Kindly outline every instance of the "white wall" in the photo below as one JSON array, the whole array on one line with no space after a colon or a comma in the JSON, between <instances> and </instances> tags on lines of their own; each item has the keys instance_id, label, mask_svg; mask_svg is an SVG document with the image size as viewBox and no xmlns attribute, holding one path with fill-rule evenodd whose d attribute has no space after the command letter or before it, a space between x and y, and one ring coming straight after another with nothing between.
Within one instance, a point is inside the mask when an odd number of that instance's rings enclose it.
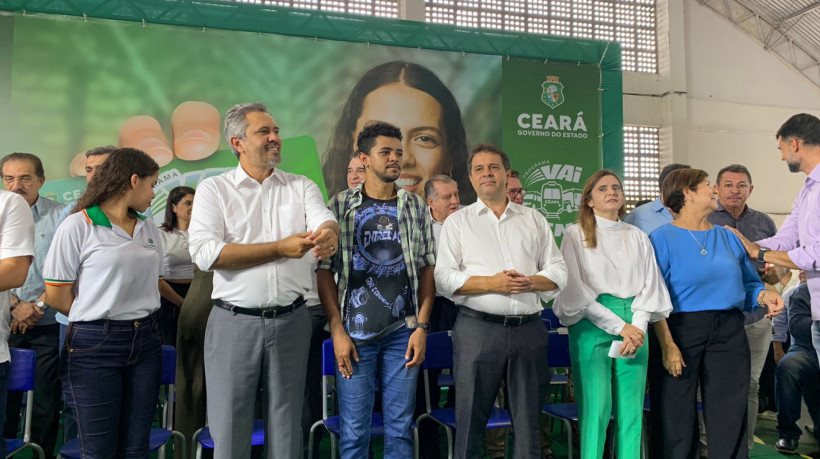
<instances>
[{"instance_id":1,"label":"white wall","mask_svg":"<svg viewBox=\"0 0 820 459\"><path fill-rule=\"evenodd\" d=\"M730 22L696 0L658 0L659 73L652 75L628 72L624 74L624 123L661 126L661 163L680 162L707 170L713 178L721 167L734 163L746 165L752 174L755 187L749 205L772 215L778 224L783 220L804 180L803 173L791 174L780 160L774 134L783 122L794 113L807 112L820 117L820 90ZM424 0L400 0L400 10L403 18L423 21Z\"/></svg>"},{"instance_id":2,"label":"white wall","mask_svg":"<svg viewBox=\"0 0 820 459\"><path fill-rule=\"evenodd\" d=\"M749 202L750 206L773 215L778 223L783 219L805 178L803 174L790 174L781 160L773 134L787 118L795 113L808 112L820 117L820 91L775 55L770 53L726 19L694 0L658 1L659 24L669 23L669 33L660 39L661 61L667 68L652 79L644 75L628 74L624 75L624 90L628 95L624 98L625 122L629 124L646 124L662 126L663 162L683 162L708 171L713 179L720 167L737 162L748 167L752 174L755 188Z\"/></svg>"}]
</instances>

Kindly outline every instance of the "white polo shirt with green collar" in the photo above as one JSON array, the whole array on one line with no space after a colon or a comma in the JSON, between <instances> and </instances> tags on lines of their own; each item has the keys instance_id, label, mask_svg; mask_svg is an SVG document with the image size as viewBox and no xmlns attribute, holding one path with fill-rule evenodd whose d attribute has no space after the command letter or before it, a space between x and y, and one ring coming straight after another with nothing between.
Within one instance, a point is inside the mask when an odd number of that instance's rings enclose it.
<instances>
[{"instance_id":1,"label":"white polo shirt with green collar","mask_svg":"<svg viewBox=\"0 0 820 459\"><path fill-rule=\"evenodd\" d=\"M43 273L47 285L72 285L75 298L68 316L70 322L94 321L99 319L132 320L144 317L160 307L158 280L163 274L162 251L158 229L152 222L139 215L132 236L110 221L97 205L68 216L58 228L46 259Z\"/></svg>"}]
</instances>

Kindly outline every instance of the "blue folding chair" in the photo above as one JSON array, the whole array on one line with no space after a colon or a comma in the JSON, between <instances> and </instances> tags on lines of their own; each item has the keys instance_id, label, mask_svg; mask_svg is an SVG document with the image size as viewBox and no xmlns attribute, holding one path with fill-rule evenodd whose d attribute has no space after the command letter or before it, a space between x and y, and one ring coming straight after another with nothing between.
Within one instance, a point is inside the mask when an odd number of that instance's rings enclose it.
<instances>
[{"instance_id":1,"label":"blue folding chair","mask_svg":"<svg viewBox=\"0 0 820 459\"><path fill-rule=\"evenodd\" d=\"M330 383L330 378L335 378L336 364L332 338L322 342L322 407L323 419L315 422L309 431L308 448L308 459L313 459L313 442L315 429L322 426L327 430L330 436L331 450L331 458L336 459L336 440L340 435L341 428L340 423L340 416L332 414L332 408L335 404L332 399L335 392L334 388ZM371 418L370 437L383 436L384 432L383 414L374 412ZM418 433L415 422L412 426L414 441L414 456L418 459Z\"/></svg>"},{"instance_id":2,"label":"blue folding chair","mask_svg":"<svg viewBox=\"0 0 820 459\"><path fill-rule=\"evenodd\" d=\"M35 451L38 458L45 459L44 450L38 445L30 441L31 426L34 402L34 392L36 365L36 354L33 350L14 348L10 348L10 374L7 388L7 392L25 392L26 396L23 438L5 439L8 458L28 447Z\"/></svg>"},{"instance_id":3,"label":"blue folding chair","mask_svg":"<svg viewBox=\"0 0 820 459\"><path fill-rule=\"evenodd\" d=\"M559 328L554 331L549 332L548 360L551 373L550 385L556 388L562 388L563 395L562 399L565 399L568 385L568 373L558 373L554 371L557 368L571 368L571 363L569 356L569 347L567 335L563 333L564 328ZM549 330L548 319L542 319ZM557 338L552 338L554 334Z\"/></svg>"},{"instance_id":4,"label":"blue folding chair","mask_svg":"<svg viewBox=\"0 0 820 459\"><path fill-rule=\"evenodd\" d=\"M187 441L182 433L173 430L174 405L171 401L175 400L176 352L174 346L162 345L162 366L160 384L165 385L167 397L164 401L163 414L160 428L151 428L149 440L149 452L158 452L158 459L165 459L165 447L172 437L181 444L181 456L174 456L183 458L187 457ZM75 438L62 446L58 457L66 459L80 459L81 455L79 439Z\"/></svg>"},{"instance_id":5,"label":"blue folding chair","mask_svg":"<svg viewBox=\"0 0 820 459\"><path fill-rule=\"evenodd\" d=\"M201 459L203 449L214 450L214 441L207 426L198 430L193 434L193 438L196 443L195 454L195 459ZM253 425L251 443L252 446L260 446L265 444L265 425L264 420L257 419L253 421Z\"/></svg>"},{"instance_id":6,"label":"blue folding chair","mask_svg":"<svg viewBox=\"0 0 820 459\"><path fill-rule=\"evenodd\" d=\"M551 331L556 330L562 326L559 319L551 307L544 307L541 313L541 317L550 332Z\"/></svg>"},{"instance_id":7,"label":"blue folding chair","mask_svg":"<svg viewBox=\"0 0 820 459\"><path fill-rule=\"evenodd\" d=\"M425 358L422 365L425 387L425 396L426 412L418 417L416 421L417 426L423 419L431 419L444 428L447 437L448 459L453 459L453 433L456 429L455 414L455 408L451 407L439 408L433 408L429 390L429 370L453 369L453 349L451 332L445 331L428 334ZM486 428L495 429L501 428L508 429L512 427L511 417L509 411L501 408L493 407ZM509 445L508 441L504 444Z\"/></svg>"}]
</instances>

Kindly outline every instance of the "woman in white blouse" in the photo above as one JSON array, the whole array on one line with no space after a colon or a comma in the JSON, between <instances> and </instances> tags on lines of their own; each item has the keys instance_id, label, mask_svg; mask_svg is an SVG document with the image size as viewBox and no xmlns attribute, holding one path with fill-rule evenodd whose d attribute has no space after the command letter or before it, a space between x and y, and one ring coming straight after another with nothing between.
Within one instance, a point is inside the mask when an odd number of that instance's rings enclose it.
<instances>
[{"instance_id":1,"label":"woman in white blouse","mask_svg":"<svg viewBox=\"0 0 820 459\"><path fill-rule=\"evenodd\" d=\"M166 345L176 346L179 311L187 294L194 276L194 266L189 252L188 233L195 191L193 188L181 186L172 189L168 196L164 221L160 229L160 238L163 251L163 261L165 276L160 285L161 307L158 313L158 318L162 343Z\"/></svg>"},{"instance_id":2,"label":"woman in white blouse","mask_svg":"<svg viewBox=\"0 0 820 459\"><path fill-rule=\"evenodd\" d=\"M613 410L616 416L617 458L622 459L640 457L642 414L648 357L648 350L644 343L648 324L667 317L672 309L670 298L656 263L652 247L647 236L638 228L620 221L625 212L625 199L620 179L611 171L603 170L594 174L585 184L577 223L567 228L561 249L568 268L568 284L555 300L554 309L563 324L569 326L570 349L580 428L581 459L602 458L607 428Z\"/></svg>"}]
</instances>

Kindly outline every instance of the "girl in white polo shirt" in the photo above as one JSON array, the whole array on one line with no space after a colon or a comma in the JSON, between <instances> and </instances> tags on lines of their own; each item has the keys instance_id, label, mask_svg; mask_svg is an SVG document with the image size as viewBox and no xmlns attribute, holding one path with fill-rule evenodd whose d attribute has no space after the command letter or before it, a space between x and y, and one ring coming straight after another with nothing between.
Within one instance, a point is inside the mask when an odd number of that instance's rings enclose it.
<instances>
[{"instance_id":1,"label":"girl in white polo shirt","mask_svg":"<svg viewBox=\"0 0 820 459\"><path fill-rule=\"evenodd\" d=\"M69 318L65 345L61 357L61 379L69 404L74 407L81 450L83 458L147 458L150 428L157 401L161 367L161 347L158 327L152 315L161 305L157 282L162 273L162 255L158 228L138 213L146 210L154 196L153 187L157 181L158 164L141 150L123 148L113 152L96 173L70 216L58 227L45 263L46 302Z\"/></svg>"}]
</instances>

